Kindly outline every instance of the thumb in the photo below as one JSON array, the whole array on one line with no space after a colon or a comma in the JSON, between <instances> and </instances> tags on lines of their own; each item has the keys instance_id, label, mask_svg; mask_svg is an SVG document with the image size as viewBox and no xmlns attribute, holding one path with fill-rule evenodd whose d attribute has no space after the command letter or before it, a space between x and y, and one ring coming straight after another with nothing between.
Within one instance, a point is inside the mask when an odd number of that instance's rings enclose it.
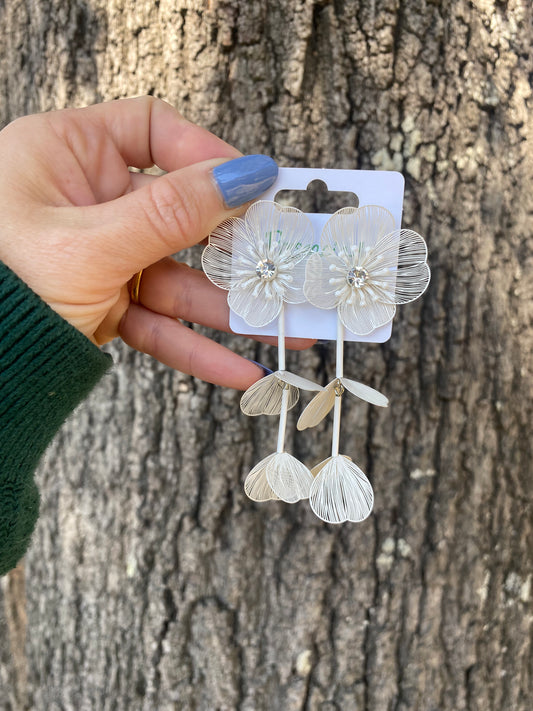
<instances>
[{"instance_id":1,"label":"thumb","mask_svg":"<svg viewBox=\"0 0 533 711\"><path fill-rule=\"evenodd\" d=\"M239 213L239 207L258 197L274 183L278 173L277 164L270 157L263 155L250 155L227 161L215 159L194 164L153 180L143 187L110 202L84 208L90 215L89 221L94 223L94 246L98 246L101 255L107 260L116 261L116 266L128 276L162 258L201 241L223 220Z\"/></svg>"}]
</instances>

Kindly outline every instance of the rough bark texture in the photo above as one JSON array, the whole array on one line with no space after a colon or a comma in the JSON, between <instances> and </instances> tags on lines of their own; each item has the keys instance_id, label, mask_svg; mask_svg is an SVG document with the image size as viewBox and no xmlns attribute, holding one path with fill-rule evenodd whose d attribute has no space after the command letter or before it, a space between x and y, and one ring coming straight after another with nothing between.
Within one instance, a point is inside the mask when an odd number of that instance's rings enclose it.
<instances>
[{"instance_id":1,"label":"rough bark texture","mask_svg":"<svg viewBox=\"0 0 533 711\"><path fill-rule=\"evenodd\" d=\"M347 400L340 450L353 456L372 480L376 494L375 514L362 525L325 526L303 505L254 505L245 498L241 482L250 467L274 448L275 422L239 416L239 394L193 381L119 345L111 347L117 366L61 431L37 473L43 501L40 521L26 563L3 581L0 623L0 684L2 709L116 709L388 711L529 710L533 699L532 607L533 545L532 416L533 190L531 94L533 27L530 0L336 0L329 2L223 0L3 0L0 4L0 119L3 124L20 114L149 92L171 101L187 115L248 152L269 152L283 165L401 170L407 178L404 223L427 237L433 274L430 290L421 301L400 310L390 342L382 346L354 345L347 348L346 373L387 393L392 405L386 412ZM290 450L311 466L327 455L330 422L287 439ZM328 382L334 371L333 349L319 347L288 359L292 370ZM276 352L235 338L222 339L246 356L272 365Z\"/></svg>"}]
</instances>

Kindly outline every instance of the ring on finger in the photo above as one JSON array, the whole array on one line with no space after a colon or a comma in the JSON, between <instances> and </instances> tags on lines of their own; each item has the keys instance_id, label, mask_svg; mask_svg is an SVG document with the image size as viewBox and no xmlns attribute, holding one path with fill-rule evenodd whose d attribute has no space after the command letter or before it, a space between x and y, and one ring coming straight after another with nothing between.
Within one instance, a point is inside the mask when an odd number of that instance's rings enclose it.
<instances>
[{"instance_id":1,"label":"ring on finger","mask_svg":"<svg viewBox=\"0 0 533 711\"><path fill-rule=\"evenodd\" d=\"M139 298L141 282L142 277L144 269L142 269L134 275L130 282L129 291L131 302L134 304L139 304Z\"/></svg>"}]
</instances>

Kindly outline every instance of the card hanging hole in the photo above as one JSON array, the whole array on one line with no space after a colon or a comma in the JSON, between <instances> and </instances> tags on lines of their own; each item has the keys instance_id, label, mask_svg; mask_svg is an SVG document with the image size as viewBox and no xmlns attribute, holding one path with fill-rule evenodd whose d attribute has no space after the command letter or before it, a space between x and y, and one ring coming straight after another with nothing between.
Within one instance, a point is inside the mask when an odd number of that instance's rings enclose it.
<instances>
[{"instance_id":1,"label":"card hanging hole","mask_svg":"<svg viewBox=\"0 0 533 711\"><path fill-rule=\"evenodd\" d=\"M331 214L344 207L359 207L359 198L355 193L347 191L329 191L326 183L319 179L315 179L309 183L306 190L282 190L277 193L274 200L282 205L295 207L306 213L318 213Z\"/></svg>"}]
</instances>

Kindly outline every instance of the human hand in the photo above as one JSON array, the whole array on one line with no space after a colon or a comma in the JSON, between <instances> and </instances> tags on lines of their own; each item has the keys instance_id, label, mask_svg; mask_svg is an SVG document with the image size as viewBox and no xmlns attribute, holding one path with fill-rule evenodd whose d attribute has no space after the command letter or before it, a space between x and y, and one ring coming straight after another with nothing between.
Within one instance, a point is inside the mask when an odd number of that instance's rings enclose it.
<instances>
[{"instance_id":1,"label":"human hand","mask_svg":"<svg viewBox=\"0 0 533 711\"><path fill-rule=\"evenodd\" d=\"M166 257L203 240L222 220L242 212L241 204L256 198L274 181L278 169L267 157L227 164L242 154L212 134L188 122L167 103L146 97L20 118L0 132L0 154L4 162L0 180L0 258L49 305L96 344L103 344L119 335L133 347L146 352L170 366L213 383L244 389L264 374L259 367L180 323L179 318L229 332L229 313L225 293L213 286L202 273ZM131 304L127 283L140 269L144 269L139 304ZM129 167L146 168L155 164L169 173L160 177L132 172ZM305 348L311 341L288 340L288 347Z\"/></svg>"}]
</instances>

